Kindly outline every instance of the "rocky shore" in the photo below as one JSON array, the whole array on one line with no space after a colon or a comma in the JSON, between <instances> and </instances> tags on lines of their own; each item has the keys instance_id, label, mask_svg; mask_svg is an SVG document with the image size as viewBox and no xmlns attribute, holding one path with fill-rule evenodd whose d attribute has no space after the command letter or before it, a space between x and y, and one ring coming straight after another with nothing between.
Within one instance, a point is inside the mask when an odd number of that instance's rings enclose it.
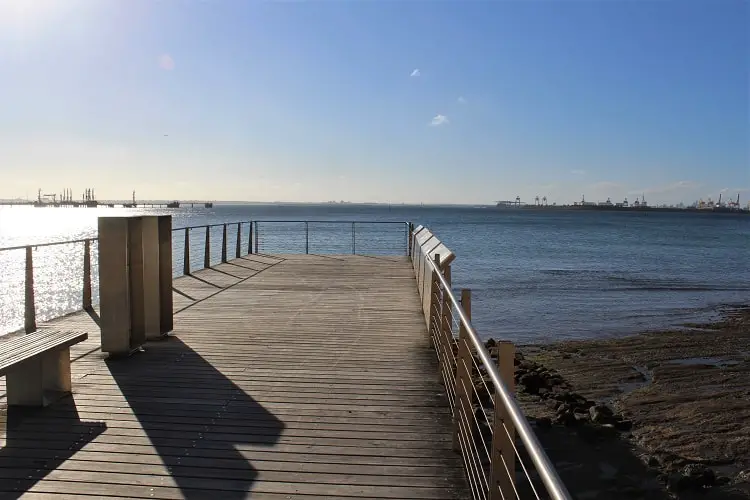
<instances>
[{"instance_id":1,"label":"rocky shore","mask_svg":"<svg viewBox=\"0 0 750 500\"><path fill-rule=\"evenodd\" d=\"M750 499L750 308L723 308L721 320L712 324L690 325L680 330L647 333L614 339L564 342L544 345L517 346L516 371L517 397L563 479L575 498L718 499ZM484 414L490 414L491 402L481 378L475 379L477 417L484 425ZM496 343L490 339L486 344L492 354Z\"/></svg>"}]
</instances>

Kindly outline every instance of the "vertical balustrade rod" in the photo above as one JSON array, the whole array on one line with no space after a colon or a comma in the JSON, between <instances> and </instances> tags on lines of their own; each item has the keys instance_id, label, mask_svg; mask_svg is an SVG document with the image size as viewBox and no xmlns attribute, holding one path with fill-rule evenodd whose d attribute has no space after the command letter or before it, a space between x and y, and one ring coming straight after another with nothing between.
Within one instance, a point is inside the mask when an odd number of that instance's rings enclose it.
<instances>
[{"instance_id":1,"label":"vertical balustrade rod","mask_svg":"<svg viewBox=\"0 0 750 500\"><path fill-rule=\"evenodd\" d=\"M305 228L306 234L305 233L306 239L306 254L309 254L309 224L306 220L305 224Z\"/></svg>"},{"instance_id":2,"label":"vertical balustrade rod","mask_svg":"<svg viewBox=\"0 0 750 500\"><path fill-rule=\"evenodd\" d=\"M207 225L206 228L205 240L204 251L204 268L210 268L211 263L210 252L210 226Z\"/></svg>"},{"instance_id":3,"label":"vertical balustrade rod","mask_svg":"<svg viewBox=\"0 0 750 500\"><path fill-rule=\"evenodd\" d=\"M189 235L190 228L186 226L185 230L184 241L184 254L183 258L184 262L183 269L183 274L187 276L190 275L191 270L190 267L190 233Z\"/></svg>"},{"instance_id":4,"label":"vertical balustrade rod","mask_svg":"<svg viewBox=\"0 0 750 500\"><path fill-rule=\"evenodd\" d=\"M455 451L461 451L459 437L461 422L465 425L469 425L469 415L466 414L465 409L472 411L473 406L468 388L472 387L473 381L473 366L469 335L463 322L461 321L459 326L458 345L456 363L456 370L455 397L453 421L453 447ZM471 319L471 289L461 289L461 306L469 320Z\"/></svg>"},{"instance_id":5,"label":"vertical balustrade rod","mask_svg":"<svg viewBox=\"0 0 750 500\"><path fill-rule=\"evenodd\" d=\"M491 467L490 500L498 500L514 496L514 488L515 476L509 476L508 471L515 472L515 451L512 444L515 439L515 429L506 408L501 404L501 400L496 394L494 413ZM504 341L497 344L498 354L498 371L510 393L515 393L514 373L515 369L514 363L515 347L511 342Z\"/></svg>"},{"instance_id":6,"label":"vertical balustrade rod","mask_svg":"<svg viewBox=\"0 0 750 500\"><path fill-rule=\"evenodd\" d=\"M25 287L25 331L27 334L36 331L36 319L35 308L34 287L33 264L33 251L31 246L26 246Z\"/></svg>"},{"instance_id":7,"label":"vertical balustrade rod","mask_svg":"<svg viewBox=\"0 0 750 500\"><path fill-rule=\"evenodd\" d=\"M439 292L440 283L437 275L437 271L433 270L431 274L431 285L429 301L429 322L428 333L433 345L439 353L440 349L440 344L435 341L439 340L436 335L437 335L436 328L440 323L438 319L439 310L439 306L437 303L437 299ZM435 254L434 259L436 269L440 269L440 254ZM425 258L429 258L428 254Z\"/></svg>"},{"instance_id":8,"label":"vertical balustrade rod","mask_svg":"<svg viewBox=\"0 0 750 500\"><path fill-rule=\"evenodd\" d=\"M84 310L90 310L92 307L91 273L90 240L86 240L84 243L83 275L83 283L82 306Z\"/></svg>"},{"instance_id":9,"label":"vertical balustrade rod","mask_svg":"<svg viewBox=\"0 0 750 500\"><path fill-rule=\"evenodd\" d=\"M407 248L408 256L412 258L413 259L412 247L413 247L412 241L413 239L413 231L414 227L413 223L409 222L408 225L408 235Z\"/></svg>"},{"instance_id":10,"label":"vertical balustrade rod","mask_svg":"<svg viewBox=\"0 0 750 500\"><path fill-rule=\"evenodd\" d=\"M355 222L352 222L352 254L356 256L356 237Z\"/></svg>"},{"instance_id":11,"label":"vertical balustrade rod","mask_svg":"<svg viewBox=\"0 0 750 500\"><path fill-rule=\"evenodd\" d=\"M221 263L226 263L227 261L227 224L224 224L223 226L222 245Z\"/></svg>"},{"instance_id":12,"label":"vertical balustrade rod","mask_svg":"<svg viewBox=\"0 0 750 500\"><path fill-rule=\"evenodd\" d=\"M235 258L240 258L241 254L241 224L239 221L237 224L237 231Z\"/></svg>"},{"instance_id":13,"label":"vertical balustrade rod","mask_svg":"<svg viewBox=\"0 0 750 500\"><path fill-rule=\"evenodd\" d=\"M444 362L448 364L442 368L447 372L451 372L454 367L449 365L453 353L453 335L451 330L452 326L452 315L450 298L447 293L443 290L441 294L442 299L440 305L441 315L439 319L441 328L441 337L443 344L443 352ZM449 286L451 282L451 269L450 264L444 265L443 275Z\"/></svg>"},{"instance_id":14,"label":"vertical balustrade rod","mask_svg":"<svg viewBox=\"0 0 750 500\"><path fill-rule=\"evenodd\" d=\"M255 252L256 254L260 252L259 243L259 227L260 227L258 222L255 222Z\"/></svg>"},{"instance_id":15,"label":"vertical balustrade rod","mask_svg":"<svg viewBox=\"0 0 750 500\"><path fill-rule=\"evenodd\" d=\"M252 254L253 252L252 242L253 238L253 223L251 220L249 223L248 248L248 254Z\"/></svg>"}]
</instances>

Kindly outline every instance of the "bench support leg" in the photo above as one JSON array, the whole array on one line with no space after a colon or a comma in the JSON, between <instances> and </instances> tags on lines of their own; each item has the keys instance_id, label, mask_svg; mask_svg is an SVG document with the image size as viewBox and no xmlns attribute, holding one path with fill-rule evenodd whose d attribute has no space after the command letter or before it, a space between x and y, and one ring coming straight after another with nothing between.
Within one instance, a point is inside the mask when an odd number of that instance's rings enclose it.
<instances>
[{"instance_id":1,"label":"bench support leg","mask_svg":"<svg viewBox=\"0 0 750 500\"><path fill-rule=\"evenodd\" d=\"M9 406L45 406L71 391L70 353L68 347L41 355L22 363L6 374L7 400Z\"/></svg>"}]
</instances>

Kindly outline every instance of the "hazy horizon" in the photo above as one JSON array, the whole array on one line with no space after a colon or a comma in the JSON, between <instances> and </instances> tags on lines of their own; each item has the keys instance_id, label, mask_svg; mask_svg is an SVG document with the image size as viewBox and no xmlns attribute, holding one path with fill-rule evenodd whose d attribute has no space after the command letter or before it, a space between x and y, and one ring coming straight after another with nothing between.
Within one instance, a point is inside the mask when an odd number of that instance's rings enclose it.
<instances>
[{"instance_id":1,"label":"hazy horizon","mask_svg":"<svg viewBox=\"0 0 750 500\"><path fill-rule=\"evenodd\" d=\"M77 199L85 188L94 188L100 200L128 200L135 189L139 200L230 200L259 203L324 203L329 200L375 203L488 205L520 196L525 203L546 196L549 203L632 199L644 195L649 204L690 204L700 198L750 198L749 3L742 0L572 2L568 1L444 2L174 3L116 0L0 0L0 138L0 199L35 198L38 187L51 194L70 188Z\"/></svg>"}]
</instances>

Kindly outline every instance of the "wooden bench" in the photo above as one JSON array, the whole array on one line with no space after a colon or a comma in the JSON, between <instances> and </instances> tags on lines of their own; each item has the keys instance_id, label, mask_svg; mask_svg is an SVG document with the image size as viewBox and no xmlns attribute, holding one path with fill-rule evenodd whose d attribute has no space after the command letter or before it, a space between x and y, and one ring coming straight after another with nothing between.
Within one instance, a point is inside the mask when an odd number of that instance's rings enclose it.
<instances>
[{"instance_id":1,"label":"wooden bench","mask_svg":"<svg viewBox=\"0 0 750 500\"><path fill-rule=\"evenodd\" d=\"M78 332L36 332L0 343L0 375L6 375L7 401L9 406L45 406L71 392L70 347L87 339L89 334Z\"/></svg>"}]
</instances>

